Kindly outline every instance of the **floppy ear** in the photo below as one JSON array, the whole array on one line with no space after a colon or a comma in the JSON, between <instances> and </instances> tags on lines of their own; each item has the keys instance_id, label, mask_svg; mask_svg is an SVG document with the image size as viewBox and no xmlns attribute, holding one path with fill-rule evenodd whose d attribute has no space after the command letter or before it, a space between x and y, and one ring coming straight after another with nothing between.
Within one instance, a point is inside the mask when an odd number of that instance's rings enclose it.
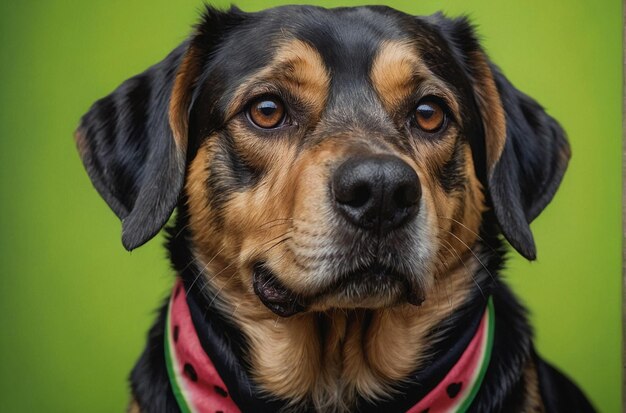
<instances>
[{"instance_id":1,"label":"floppy ear","mask_svg":"<svg viewBox=\"0 0 626 413\"><path fill-rule=\"evenodd\" d=\"M527 259L532 260L536 258L536 249L529 225L541 212L552 199L561 181L567 167L571 154L564 130L537 102L515 88L496 68L492 68L506 117L506 140L501 154L492 164L488 164L488 185L495 212L504 234L508 241Z\"/></svg>"},{"instance_id":2,"label":"floppy ear","mask_svg":"<svg viewBox=\"0 0 626 413\"><path fill-rule=\"evenodd\" d=\"M181 44L162 61L140 74L122 83L112 94L97 101L83 117L75 134L76 143L84 165L95 187L110 207L122 221L122 242L126 249L131 250L145 243L157 234L166 222L177 204L185 176L188 140L188 114L196 82L201 73L206 58L217 41L219 33L229 14L208 8L192 39Z\"/></svg>"},{"instance_id":3,"label":"floppy ear","mask_svg":"<svg viewBox=\"0 0 626 413\"><path fill-rule=\"evenodd\" d=\"M571 154L565 133L558 123L534 100L515 88L489 60L481 48L467 19L447 20L444 36L448 37L452 46L460 56L460 64L469 78L472 85L475 101L482 119L485 157L484 174L487 188L494 211L503 234L512 246L528 260L536 259L536 248L529 225L552 199L561 181Z\"/></svg>"}]
</instances>

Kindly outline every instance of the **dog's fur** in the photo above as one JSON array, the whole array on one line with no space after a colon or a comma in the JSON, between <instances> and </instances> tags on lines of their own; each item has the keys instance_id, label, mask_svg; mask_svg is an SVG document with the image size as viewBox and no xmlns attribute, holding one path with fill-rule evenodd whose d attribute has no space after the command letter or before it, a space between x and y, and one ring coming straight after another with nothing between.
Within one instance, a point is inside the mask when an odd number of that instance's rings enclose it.
<instances>
[{"instance_id":1,"label":"dog's fur","mask_svg":"<svg viewBox=\"0 0 626 413\"><path fill-rule=\"evenodd\" d=\"M75 136L79 151L95 187L123 222L122 244L130 251L157 235L176 207L176 222L169 230L168 246L174 267L230 347L227 363L242 365L260 395L286 401L284 409L328 411L354 410L401 393L400 383L412 373L428 366L464 329L464 317L485 306L485 297L493 295L496 311L496 331L491 363L472 411L571 411L590 409L580 391L534 354L525 312L498 276L505 255L500 234L525 258L535 259L535 247L529 224L554 196L571 154L562 128L532 99L517 90L487 58L466 18L449 19L442 15L415 17L384 7L332 9L289 6L253 13L207 9L193 35L161 62L123 84L110 95L96 102L83 118ZM328 186L338 166L351 157L384 154L399 158L417 174L422 188L418 214L390 233L373 233L349 224L336 210ZM148 347L132 373L133 411L178 411L167 378L163 356L164 311L149 335ZM296 295L300 309L290 317L279 317L263 304L253 287L253 275L259 264L270 269L276 282ZM253 126L247 113L251 100L268 95L281 97L288 116L283 126L265 131ZM433 95L446 111L446 123L438 132L426 133L416 125L413 115L418 101ZM374 264L396 269L403 274L404 282L372 283L342 280L342 275ZM412 305L407 302L405 284L419 296Z\"/></svg>"}]
</instances>

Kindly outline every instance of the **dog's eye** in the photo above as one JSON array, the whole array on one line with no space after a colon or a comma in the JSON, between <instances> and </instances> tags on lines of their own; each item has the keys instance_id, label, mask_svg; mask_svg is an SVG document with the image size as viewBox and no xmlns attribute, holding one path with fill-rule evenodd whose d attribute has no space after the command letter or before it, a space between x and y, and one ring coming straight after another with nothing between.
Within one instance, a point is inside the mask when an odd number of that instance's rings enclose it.
<instances>
[{"instance_id":1,"label":"dog's eye","mask_svg":"<svg viewBox=\"0 0 626 413\"><path fill-rule=\"evenodd\" d=\"M419 102L415 111L415 120L418 127L426 132L433 133L439 131L442 127L445 121L445 112L441 105L431 98L424 98Z\"/></svg>"},{"instance_id":2,"label":"dog's eye","mask_svg":"<svg viewBox=\"0 0 626 413\"><path fill-rule=\"evenodd\" d=\"M248 117L253 124L260 128L267 129L272 129L281 126L285 118L285 110L284 105L279 98L270 96L270 97L264 96L266 97L259 98L253 101L249 107L248 112Z\"/></svg>"}]
</instances>

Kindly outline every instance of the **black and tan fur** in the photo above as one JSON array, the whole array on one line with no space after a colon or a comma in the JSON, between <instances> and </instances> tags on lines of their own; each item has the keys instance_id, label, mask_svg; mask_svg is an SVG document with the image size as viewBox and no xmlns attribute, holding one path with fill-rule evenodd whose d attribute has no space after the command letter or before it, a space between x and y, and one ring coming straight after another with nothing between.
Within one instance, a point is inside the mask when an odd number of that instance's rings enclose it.
<instances>
[{"instance_id":1,"label":"black and tan fur","mask_svg":"<svg viewBox=\"0 0 626 413\"><path fill-rule=\"evenodd\" d=\"M497 308L496 336L491 364L472 411L583 411L590 408L577 389L535 355L524 310L498 277L505 256L500 234L525 258L535 259L535 247L529 225L553 197L571 154L562 128L533 100L513 87L484 54L468 21L441 16L415 17L384 7L332 9L290 6L253 13L207 9L194 34L160 63L124 83L110 95L98 101L83 118L76 134L79 151L96 188L123 222L122 244L131 251L156 235L176 208L176 223L169 231L168 246L173 265L223 336L232 344L229 362L243 366L259 396L284 401L283 410L353 411L399 395L403 379L429 365L463 329L462 319L492 294ZM349 226L335 210L328 184L340 164L352 157L383 154L401 159L416 172L422 189L418 213L409 223L389 233L374 233ZM148 347L132 373L133 411L178 411L166 377L162 348L164 321L162 314L150 334ZM301 309L289 317L279 317L261 302L253 287L253 274L260 262L284 287L296 295ZM420 305L408 304L402 283L389 282L378 291L343 282L341 276L374 262L401 271ZM254 97L276 95L284 102L289 122L275 130L261 130L252 126L245 113ZM435 96L447 110L446 127L434 134L424 134L410 120L416 104L423 96Z\"/></svg>"}]
</instances>

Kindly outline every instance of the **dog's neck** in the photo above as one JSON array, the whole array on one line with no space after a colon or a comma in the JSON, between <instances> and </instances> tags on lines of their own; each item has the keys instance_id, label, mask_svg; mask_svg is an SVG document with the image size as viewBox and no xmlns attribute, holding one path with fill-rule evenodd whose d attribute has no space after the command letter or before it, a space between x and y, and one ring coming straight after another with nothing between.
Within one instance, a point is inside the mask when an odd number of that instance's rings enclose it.
<instances>
[{"instance_id":1,"label":"dog's neck","mask_svg":"<svg viewBox=\"0 0 626 413\"><path fill-rule=\"evenodd\" d=\"M251 347L249 359L256 380L268 392L287 400L312 402L317 411L349 410L358 397L373 399L390 394L394 383L401 381L418 368L424 359L429 356L430 332L465 302L473 284L462 269L450 274L446 287L435 291L419 308L409 305L373 310L336 310L318 314L309 313L284 319L269 314L265 317L259 317L258 312L249 309L238 309L235 314L235 321L245 334Z\"/></svg>"},{"instance_id":2,"label":"dog's neck","mask_svg":"<svg viewBox=\"0 0 626 413\"><path fill-rule=\"evenodd\" d=\"M228 302L238 302L230 297L228 289L198 281L198 276L204 277L211 276L187 270L181 273L188 286L199 291L199 299L206 308L205 314L217 311L236 338L228 336L226 341L233 341L245 350L233 349L254 384L264 394L290 402L296 411L306 404L318 411L338 411L351 409L360 400L376 400L395 393L398 385L413 372L418 371L433 354L436 344L444 340L455 323L450 322L467 303L472 301L489 286L489 273L473 254L468 254L457 266L443 275L447 278L438 280L432 292L420 307L408 305L376 310L335 310L322 313L306 313L287 318L277 317L259 304L233 308ZM259 300L252 294L244 302L253 303Z\"/></svg>"},{"instance_id":3,"label":"dog's neck","mask_svg":"<svg viewBox=\"0 0 626 413\"><path fill-rule=\"evenodd\" d=\"M222 330L202 308L194 294L186 297L181 283L177 283L169 304L166 334L166 358L172 387L180 405L196 402L200 412L205 410L201 406L217 407L232 411L235 404L223 388L234 389L237 394L234 398L242 403L240 388L247 388L250 383L241 380L241 365L225 365L222 359L232 357L232 346L217 331ZM403 386L407 397L382 403L386 411L420 411L429 408L442 411L470 403L475 395L475 390L479 387L489 359L491 330L494 322L493 307L489 311L478 304L475 311L471 311L460 321L464 326L460 335L449 341L455 343L450 347L443 345L440 354L431 354L428 367L403 377ZM282 404L283 411L291 409L301 411L310 406L317 411L354 410L355 405L344 393L345 389L337 389L338 396L321 405L316 404L315 395L307 395L308 406L292 398ZM269 405L258 397L244 397L242 405L252 411L276 411L276 405ZM378 411L381 407L380 403L372 403L365 400L357 387L354 399L360 396L359 411ZM327 362L323 359L319 360L320 364L329 365L345 363L345 358L339 357ZM356 320L356 332L370 331L368 327L363 329L361 320ZM327 320L319 320L319 328L325 331L331 328L322 324ZM219 371L227 373L226 386L221 379ZM219 368L215 369L211 360L217 360ZM330 348L333 355L343 352ZM363 339L357 344L368 346ZM330 377L329 383L340 384ZM364 365L369 360L361 360L359 364ZM346 325L341 328L350 331ZM302 369L295 369L302 375Z\"/></svg>"}]
</instances>

